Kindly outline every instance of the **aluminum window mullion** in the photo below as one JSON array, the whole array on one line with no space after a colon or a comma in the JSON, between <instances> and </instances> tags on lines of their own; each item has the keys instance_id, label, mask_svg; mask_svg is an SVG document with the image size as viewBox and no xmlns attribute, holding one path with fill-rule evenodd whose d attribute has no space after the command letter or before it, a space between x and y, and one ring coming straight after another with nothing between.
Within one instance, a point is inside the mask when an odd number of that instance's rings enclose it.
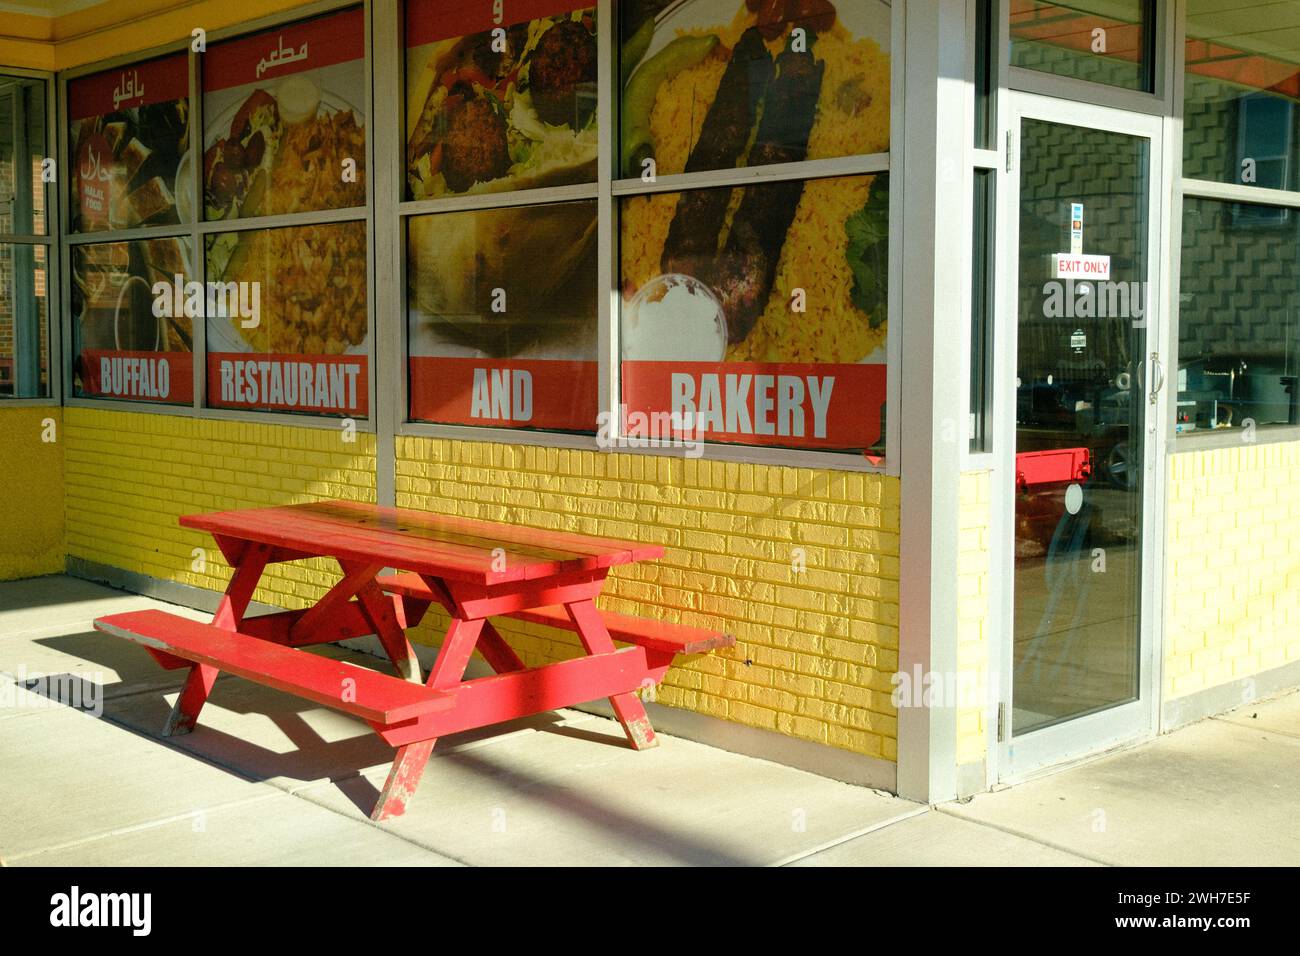
<instances>
[{"instance_id":1,"label":"aluminum window mullion","mask_svg":"<svg viewBox=\"0 0 1300 956\"><path fill-rule=\"evenodd\" d=\"M890 172L890 152L805 161L793 163L743 167L661 176L650 182L639 179L622 179L612 182L613 195L620 198L721 187L741 188L762 184L796 180L805 181L861 175L872 175Z\"/></svg>"}]
</instances>

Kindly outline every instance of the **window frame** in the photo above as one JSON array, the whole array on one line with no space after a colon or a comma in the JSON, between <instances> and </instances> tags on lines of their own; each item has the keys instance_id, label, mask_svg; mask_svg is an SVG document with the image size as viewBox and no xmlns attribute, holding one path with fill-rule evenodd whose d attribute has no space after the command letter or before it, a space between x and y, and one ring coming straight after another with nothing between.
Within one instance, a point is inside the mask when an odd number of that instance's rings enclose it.
<instances>
[{"instance_id":1,"label":"window frame","mask_svg":"<svg viewBox=\"0 0 1300 956\"><path fill-rule=\"evenodd\" d=\"M372 0L319 0L310 4L205 33L205 52L194 52L191 37L83 65L57 74L59 168L69 170L67 91L70 80L181 52L187 56L190 142L194 222L120 230L71 233L67 203L60 202L58 245L63 261L70 263L74 246L159 238L181 238L191 243L192 281L207 282L205 239L218 233L329 223L364 221L367 233L367 322L369 349L367 356L368 415L364 418L271 410L214 408L208 405L206 317L196 318L193 329L193 401L188 405L73 395L72 364L71 267L62 270L60 288L62 340L67 346L61 349L62 401L68 406L240 422L337 429L352 421L357 432L376 433L378 414L375 243L375 129ZM201 58L216 43L354 7L361 7L365 31L364 39L366 132L366 206L227 220L205 220L202 210L204 134ZM71 184L61 184L57 190L61 200Z\"/></svg>"},{"instance_id":2,"label":"window frame","mask_svg":"<svg viewBox=\"0 0 1300 956\"><path fill-rule=\"evenodd\" d=\"M1175 454L1241 447L1245 444L1240 429L1206 430L1179 433L1177 429L1177 380L1182 358L1180 353L1182 250L1182 229L1185 199L1197 199L1295 209L1300 216L1300 191L1275 190L1265 186L1218 182L1183 177L1183 127L1186 66L1187 20L1187 0L1177 0L1174 29L1175 42L1172 54L1173 129L1167 149L1174 168L1170 222L1167 232L1170 238L1168 259L1170 264L1168 321L1169 341L1166 373L1170 412L1166 417L1166 435L1170 453ZM1280 424L1258 425L1252 446L1300 441L1300 425Z\"/></svg>"},{"instance_id":3,"label":"window frame","mask_svg":"<svg viewBox=\"0 0 1300 956\"><path fill-rule=\"evenodd\" d=\"M1007 59L1006 78L1008 87L1013 90L1040 94L1046 96L1161 116L1166 112L1169 87L1167 66L1172 55L1169 47L1174 1L1144 0L1150 13L1145 43L1152 61L1148 67L1153 87L1148 91L1132 90L1076 78L1037 71L1029 68L1010 65L1009 4L1003 2L999 20L1003 34L1003 42L998 48Z\"/></svg>"},{"instance_id":4,"label":"window frame","mask_svg":"<svg viewBox=\"0 0 1300 956\"><path fill-rule=\"evenodd\" d=\"M56 181L45 187L45 234L0 232L0 245L43 246L46 251L46 344L47 394L39 397L0 397L0 408L41 407L60 406L63 391L61 317L62 290L61 283L60 228L62 209L61 183L56 172ZM45 86L45 109L46 113L44 157L56 159L56 171L62 169L56 148L63 140L57 133L57 76L53 72L8 66L0 68L0 76L41 80Z\"/></svg>"},{"instance_id":5,"label":"window frame","mask_svg":"<svg viewBox=\"0 0 1300 956\"><path fill-rule=\"evenodd\" d=\"M604 447L597 436L535 430L444 424L409 419L408 324L406 320L406 218L414 214L541 204L565 200L594 199L598 204L598 351L600 391L597 411L616 421L620 385L619 270L619 200L634 195L797 179L806 180L891 172L891 155L900 155L904 132L902 103L904 3L891 6L890 42L891 84L890 152L810 161L795 164L722 170L659 177L654 184L614 177L619 104L613 80L618 66L618 4L612 0L589 0L597 10L598 78L597 120L599 133L598 180L591 184L409 202L404 200L405 164L403 158L396 193L377 198L381 224L395 262L400 348L392 416L394 436L500 443L659 456L683 454L681 443L641 440L633 447ZM899 381L902 314L901 282L902 188L890 189L889 303L890 323L886 347L887 365L885 455L876 463L866 456L839 452L708 442L698 445L703 461L736 462L898 475L901 393ZM405 5L376 7L376 16L393 18L375 32L399 37L399 53L390 69L395 72L397 85L396 142L403 142L406 129L403 20ZM385 204L394 202L392 221L385 219ZM901 163L894 170L901 177Z\"/></svg>"}]
</instances>

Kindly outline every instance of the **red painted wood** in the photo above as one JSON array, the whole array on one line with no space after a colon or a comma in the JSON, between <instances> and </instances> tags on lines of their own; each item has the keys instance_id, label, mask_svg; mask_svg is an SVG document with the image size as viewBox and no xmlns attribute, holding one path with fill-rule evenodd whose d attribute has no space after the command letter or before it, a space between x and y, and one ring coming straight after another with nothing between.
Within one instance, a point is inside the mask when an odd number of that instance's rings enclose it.
<instances>
[{"instance_id":1,"label":"red painted wood","mask_svg":"<svg viewBox=\"0 0 1300 956\"><path fill-rule=\"evenodd\" d=\"M371 814L372 820L379 822L404 813L407 803L417 788L425 766L440 733L434 733L426 722L418 721L410 725L400 741L386 737L384 728L375 727L389 743L400 745L380 796ZM427 682L430 689L447 688L458 700L462 679L484 622L453 619Z\"/></svg>"},{"instance_id":2,"label":"red painted wood","mask_svg":"<svg viewBox=\"0 0 1300 956\"><path fill-rule=\"evenodd\" d=\"M615 640L636 644L651 649L678 654L696 654L734 645L735 639L726 633L605 611L598 611L611 637ZM515 612L509 616L522 620L569 630L575 630L572 620L563 606L549 606Z\"/></svg>"},{"instance_id":3,"label":"red painted wood","mask_svg":"<svg viewBox=\"0 0 1300 956\"><path fill-rule=\"evenodd\" d=\"M155 609L108 616L95 621L95 628L186 659L213 669L224 671L384 725L397 723L452 706L454 697L394 677L278 645Z\"/></svg>"},{"instance_id":4,"label":"red painted wood","mask_svg":"<svg viewBox=\"0 0 1300 956\"><path fill-rule=\"evenodd\" d=\"M231 580L214 616L214 625L232 631L237 629L245 612L267 563L270 549L263 544L251 544L244 548L234 569Z\"/></svg>"},{"instance_id":5,"label":"red painted wood","mask_svg":"<svg viewBox=\"0 0 1300 956\"><path fill-rule=\"evenodd\" d=\"M302 647L367 636L374 633L373 627L362 612L360 604L354 601L336 608L335 616L327 621L321 621L307 634L299 633L298 637L291 636L292 627L311 609L301 609L271 613L245 618L239 626L239 633L291 647Z\"/></svg>"},{"instance_id":6,"label":"red painted wood","mask_svg":"<svg viewBox=\"0 0 1300 956\"><path fill-rule=\"evenodd\" d=\"M183 735L191 732L206 701L212 690L219 672L219 668L206 662L195 662L191 667L178 698L163 728L162 735L166 737Z\"/></svg>"},{"instance_id":7,"label":"red painted wood","mask_svg":"<svg viewBox=\"0 0 1300 956\"><path fill-rule=\"evenodd\" d=\"M371 814L371 819L380 822L404 814L408 803L413 798L436 741L431 739L415 741L400 747L388 777Z\"/></svg>"},{"instance_id":8,"label":"red painted wood","mask_svg":"<svg viewBox=\"0 0 1300 956\"><path fill-rule=\"evenodd\" d=\"M345 566L343 577L313 606L291 627L290 638L300 641L305 640L314 642L314 632L333 618L338 610L349 603L363 584L372 579L382 569L382 565L370 564L361 564L353 566Z\"/></svg>"},{"instance_id":9,"label":"red painted wood","mask_svg":"<svg viewBox=\"0 0 1300 956\"><path fill-rule=\"evenodd\" d=\"M539 579L567 572L604 569L619 564L661 557L663 547L400 510L356 503L331 501L300 505L183 516L180 524L228 537L316 554L328 554L354 561L381 560L386 564L441 577L486 584Z\"/></svg>"},{"instance_id":10,"label":"red painted wood","mask_svg":"<svg viewBox=\"0 0 1300 956\"><path fill-rule=\"evenodd\" d=\"M616 640L632 643L648 648L683 654L694 654L734 645L735 639L726 633L604 611L599 612L611 636ZM396 574L378 577L376 581L385 591L418 600L428 600L433 597L429 585L417 574ZM569 630L575 630L572 620L561 604L507 612L504 616Z\"/></svg>"},{"instance_id":11,"label":"red painted wood","mask_svg":"<svg viewBox=\"0 0 1300 956\"><path fill-rule=\"evenodd\" d=\"M423 682L419 664L414 650L396 619L392 604L374 582L373 575L357 589L356 597L373 629L400 676L404 679L418 684Z\"/></svg>"},{"instance_id":12,"label":"red painted wood","mask_svg":"<svg viewBox=\"0 0 1300 956\"><path fill-rule=\"evenodd\" d=\"M485 621L478 642L478 651L497 674L527 670L526 665L495 628L490 621Z\"/></svg>"},{"instance_id":13,"label":"red painted wood","mask_svg":"<svg viewBox=\"0 0 1300 956\"><path fill-rule=\"evenodd\" d=\"M633 748L637 750L642 750L657 746L658 742L643 705L633 692L629 691L608 696L610 703ZM567 603L565 609L577 632L580 641L589 655L607 654L614 649L611 637L598 610L591 600Z\"/></svg>"},{"instance_id":14,"label":"red painted wood","mask_svg":"<svg viewBox=\"0 0 1300 956\"><path fill-rule=\"evenodd\" d=\"M454 690L456 705L451 711L423 717L409 725L379 729L380 735L390 743L397 744L431 735L442 736L621 694L640 686L646 672L645 650L637 647L627 647L601 654L590 655L522 671L495 675L461 683Z\"/></svg>"},{"instance_id":15,"label":"red painted wood","mask_svg":"<svg viewBox=\"0 0 1300 956\"><path fill-rule=\"evenodd\" d=\"M510 614L519 610L596 598L602 589L606 571L555 575L543 581L510 582L486 587L481 585L449 580L444 582L453 601L456 614L468 618L482 618Z\"/></svg>"}]
</instances>

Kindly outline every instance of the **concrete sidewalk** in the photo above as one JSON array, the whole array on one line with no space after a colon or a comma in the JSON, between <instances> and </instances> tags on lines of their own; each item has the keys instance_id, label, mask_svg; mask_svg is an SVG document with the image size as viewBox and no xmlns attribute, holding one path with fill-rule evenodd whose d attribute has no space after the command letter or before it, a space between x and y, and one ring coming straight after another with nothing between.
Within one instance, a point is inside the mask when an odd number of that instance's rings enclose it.
<instances>
[{"instance_id":1,"label":"concrete sidewalk","mask_svg":"<svg viewBox=\"0 0 1300 956\"><path fill-rule=\"evenodd\" d=\"M1284 696L1014 788L937 809L672 737L644 754L629 750L616 723L571 710L442 740L407 815L379 827L366 819L393 752L357 720L236 678L221 677L194 734L165 741L157 736L180 683L136 646L92 631L93 617L165 604L61 576L0 585L0 790L7 811L0 818L0 856L6 865L359 865L374 864L475 865L775 864L879 866L903 865L1300 864L1300 839L1291 823L1300 812L1300 693ZM77 703L102 705L102 719L76 709ZM55 693L37 675L61 675ZM321 653L360 657L337 647Z\"/></svg>"}]
</instances>

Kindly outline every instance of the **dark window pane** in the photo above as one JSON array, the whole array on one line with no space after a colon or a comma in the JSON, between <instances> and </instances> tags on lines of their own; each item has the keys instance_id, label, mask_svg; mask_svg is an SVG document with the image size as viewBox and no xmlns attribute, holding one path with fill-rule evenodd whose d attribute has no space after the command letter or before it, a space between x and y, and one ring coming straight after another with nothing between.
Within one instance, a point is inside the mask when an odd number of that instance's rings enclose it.
<instances>
[{"instance_id":1,"label":"dark window pane","mask_svg":"<svg viewBox=\"0 0 1300 956\"><path fill-rule=\"evenodd\" d=\"M993 351L994 225L994 200L995 174L993 170L982 169L975 172L971 337L970 412L971 419L970 448L971 452L985 452L991 449L989 432L991 364Z\"/></svg>"},{"instance_id":2,"label":"dark window pane","mask_svg":"<svg viewBox=\"0 0 1300 956\"><path fill-rule=\"evenodd\" d=\"M974 141L976 148L987 149L995 148L996 124L995 100L998 82L996 60L994 53L997 26L995 16L996 5L994 0L977 0L975 16L975 137Z\"/></svg>"},{"instance_id":3,"label":"dark window pane","mask_svg":"<svg viewBox=\"0 0 1300 956\"><path fill-rule=\"evenodd\" d=\"M39 398L49 396L48 364L49 344L47 250L45 246L22 244L0 244L0 398Z\"/></svg>"},{"instance_id":4,"label":"dark window pane","mask_svg":"<svg viewBox=\"0 0 1300 956\"><path fill-rule=\"evenodd\" d=\"M46 112L46 85L44 81L20 77L0 76L0 234L43 235L47 233L45 185L42 176L47 151Z\"/></svg>"},{"instance_id":5,"label":"dark window pane","mask_svg":"<svg viewBox=\"0 0 1300 956\"><path fill-rule=\"evenodd\" d=\"M1176 423L1179 432L1297 423L1297 382L1300 375L1300 210L1190 198L1184 201L1181 273Z\"/></svg>"},{"instance_id":6,"label":"dark window pane","mask_svg":"<svg viewBox=\"0 0 1300 956\"><path fill-rule=\"evenodd\" d=\"M1012 66L1134 90L1152 91L1154 76L1154 3L1149 0L1069 0L1063 3L1044 0L1020 0L1012 4L1010 27Z\"/></svg>"},{"instance_id":7,"label":"dark window pane","mask_svg":"<svg viewBox=\"0 0 1300 956\"><path fill-rule=\"evenodd\" d=\"M1300 132L1300 115L1295 108L1300 94L1300 44L1294 39L1295 25L1300 23L1300 2L1271 3L1265 19L1241 9L1223 11L1220 4L1198 2L1189 8L1184 91L1184 174L1187 178L1289 190L1297 189L1296 141Z\"/></svg>"}]
</instances>

